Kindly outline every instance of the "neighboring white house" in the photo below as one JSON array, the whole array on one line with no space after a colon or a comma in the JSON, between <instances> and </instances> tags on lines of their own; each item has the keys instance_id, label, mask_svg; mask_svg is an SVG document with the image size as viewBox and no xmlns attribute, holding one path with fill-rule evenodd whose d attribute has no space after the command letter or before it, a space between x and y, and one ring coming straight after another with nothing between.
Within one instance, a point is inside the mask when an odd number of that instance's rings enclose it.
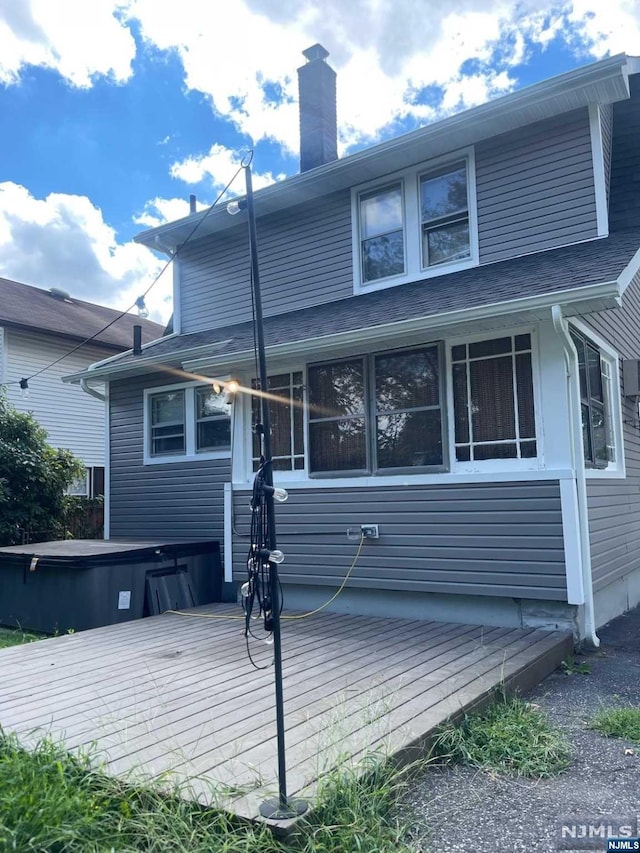
<instances>
[{"instance_id":1,"label":"neighboring white house","mask_svg":"<svg viewBox=\"0 0 640 853\"><path fill-rule=\"evenodd\" d=\"M105 440L105 407L103 402L84 393L80 387L65 385L60 381L63 375L80 370L94 362L132 348L133 325L142 325L142 340L146 342L163 335L163 326L127 313L106 330L100 331L121 314L116 310L76 299L59 290L44 290L0 277L0 385L5 385L8 400L20 411L31 411L46 430L51 444L56 447L67 448L84 461L87 471L86 479L74 489L77 493L96 497L104 492ZM69 354L72 349L97 333L96 340ZM19 381L31 376L28 385L28 394L20 389Z\"/></svg>"}]
</instances>

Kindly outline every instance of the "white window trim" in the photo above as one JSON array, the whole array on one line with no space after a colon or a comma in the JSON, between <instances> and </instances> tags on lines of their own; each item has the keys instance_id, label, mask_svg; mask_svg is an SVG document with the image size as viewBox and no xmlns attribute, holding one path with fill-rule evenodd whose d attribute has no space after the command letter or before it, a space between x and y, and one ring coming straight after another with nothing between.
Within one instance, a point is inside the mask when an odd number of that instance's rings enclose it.
<instances>
[{"instance_id":1,"label":"white window trim","mask_svg":"<svg viewBox=\"0 0 640 853\"><path fill-rule=\"evenodd\" d=\"M432 278L477 266L479 261L475 152L473 146L385 176L384 177L353 188L351 195L353 277L355 294L366 293L425 279ZM440 264L422 269L422 229L420 211L420 177L432 170L437 170L449 163L453 165L465 159L467 167L467 183L470 244L470 257L463 260ZM362 282L360 226L360 195L400 181L402 189L405 257L405 273L368 283Z\"/></svg>"},{"instance_id":2,"label":"white window trim","mask_svg":"<svg viewBox=\"0 0 640 853\"><path fill-rule=\"evenodd\" d=\"M597 237L608 237L609 230L607 197L602 134L600 107L596 104L589 104L589 111L590 139L591 140L593 172L594 178L594 189L596 205Z\"/></svg>"},{"instance_id":3,"label":"white window trim","mask_svg":"<svg viewBox=\"0 0 640 853\"><path fill-rule=\"evenodd\" d=\"M143 465L167 464L187 461L231 458L232 452L231 448L221 450L197 452L196 445L195 389L213 384L197 380L186 383L181 383L144 389L143 403L144 407L143 424L144 437L143 446ZM151 455L151 425L149 409L149 400L152 395L182 390L185 390L185 453L156 456ZM231 433L233 446L234 414L235 406L232 402L231 411Z\"/></svg>"},{"instance_id":4,"label":"white window trim","mask_svg":"<svg viewBox=\"0 0 640 853\"><path fill-rule=\"evenodd\" d=\"M585 475L587 479L626 479L626 473L625 452L624 451L622 401L620 382L620 357L617 351L604 339L589 326L576 318L570 317L568 322L581 334L598 347L601 359L609 364L611 376L610 386L611 394L611 424L616 458L614 462L609 462L606 467L597 468L585 466ZM582 446L579 451L582 455Z\"/></svg>"}]
</instances>

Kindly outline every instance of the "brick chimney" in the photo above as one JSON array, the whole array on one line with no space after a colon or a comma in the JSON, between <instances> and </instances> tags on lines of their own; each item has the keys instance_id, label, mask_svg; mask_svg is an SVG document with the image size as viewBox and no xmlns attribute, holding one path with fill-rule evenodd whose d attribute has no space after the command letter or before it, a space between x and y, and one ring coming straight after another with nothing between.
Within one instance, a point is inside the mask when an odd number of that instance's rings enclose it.
<instances>
[{"instance_id":1,"label":"brick chimney","mask_svg":"<svg viewBox=\"0 0 640 853\"><path fill-rule=\"evenodd\" d=\"M300 121L300 171L303 172L337 159L336 77L336 73L325 61L329 54L327 50L319 44L315 44L302 52L308 62L298 69Z\"/></svg>"}]
</instances>

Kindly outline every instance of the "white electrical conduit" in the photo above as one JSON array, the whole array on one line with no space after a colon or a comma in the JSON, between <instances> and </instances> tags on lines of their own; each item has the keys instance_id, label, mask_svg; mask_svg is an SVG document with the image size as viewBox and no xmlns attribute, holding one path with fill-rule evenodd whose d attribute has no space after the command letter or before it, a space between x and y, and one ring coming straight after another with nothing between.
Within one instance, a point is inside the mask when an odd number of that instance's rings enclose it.
<instances>
[{"instance_id":1,"label":"white electrical conduit","mask_svg":"<svg viewBox=\"0 0 640 853\"><path fill-rule=\"evenodd\" d=\"M589 538L587 493L584 461L582 450L582 427L580 405L580 389L577 351L569 333L567 320L563 318L561 305L553 305L552 310L552 317L555 330L562 342L567 370L567 375L570 433L571 461L576 483L582 578L584 593L584 619L585 643L594 648L599 648L600 641L596 634L590 543Z\"/></svg>"}]
</instances>

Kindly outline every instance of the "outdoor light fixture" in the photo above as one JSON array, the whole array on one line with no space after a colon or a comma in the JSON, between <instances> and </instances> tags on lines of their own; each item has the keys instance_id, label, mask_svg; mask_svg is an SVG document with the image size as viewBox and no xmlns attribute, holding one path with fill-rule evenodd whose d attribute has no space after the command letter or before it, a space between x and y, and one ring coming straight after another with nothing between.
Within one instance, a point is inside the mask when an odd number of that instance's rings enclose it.
<instances>
[{"instance_id":1,"label":"outdoor light fixture","mask_svg":"<svg viewBox=\"0 0 640 853\"><path fill-rule=\"evenodd\" d=\"M149 318L149 311L146 305L144 296L139 296L136 300L135 304L137 309L138 316L143 319Z\"/></svg>"},{"instance_id":2,"label":"outdoor light fixture","mask_svg":"<svg viewBox=\"0 0 640 853\"><path fill-rule=\"evenodd\" d=\"M229 214L233 216L238 214L243 210L247 208L247 199L234 199L228 203L226 209Z\"/></svg>"},{"instance_id":3,"label":"outdoor light fixture","mask_svg":"<svg viewBox=\"0 0 640 853\"><path fill-rule=\"evenodd\" d=\"M263 488L265 494L272 493L274 500L282 503L288 500L288 493L285 489L278 487L268 486L265 484Z\"/></svg>"},{"instance_id":4,"label":"outdoor light fixture","mask_svg":"<svg viewBox=\"0 0 640 853\"><path fill-rule=\"evenodd\" d=\"M29 398L29 392L28 379L23 378L19 381L19 385L21 390L21 395L23 399Z\"/></svg>"}]
</instances>

